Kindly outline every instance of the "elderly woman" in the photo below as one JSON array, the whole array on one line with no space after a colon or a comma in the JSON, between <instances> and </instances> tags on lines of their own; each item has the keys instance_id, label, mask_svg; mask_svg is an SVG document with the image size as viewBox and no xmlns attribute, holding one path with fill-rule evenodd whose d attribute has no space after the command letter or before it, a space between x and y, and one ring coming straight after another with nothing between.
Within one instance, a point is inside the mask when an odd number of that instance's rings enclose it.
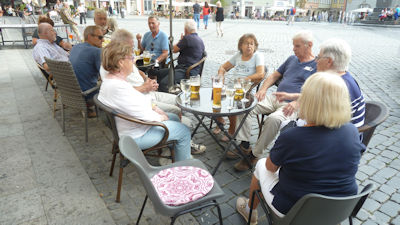
<instances>
[{"instance_id":1,"label":"elderly woman","mask_svg":"<svg viewBox=\"0 0 400 225\"><path fill-rule=\"evenodd\" d=\"M351 112L349 94L346 84L340 77L334 74L323 72L318 72L308 78L302 88L300 102L299 117L307 122L306 126L291 128L281 133L277 140L268 157L258 161L250 186L250 197L254 190L261 188L265 200L277 216L284 216L299 199L309 193L316 193L331 196L349 196L357 193L357 186L355 177L362 152L366 148L360 141L356 127L349 122L351 118ZM247 220L250 208L249 199L239 197L236 205L238 212ZM257 222L257 211L255 209L251 220L252 225ZM254 210L259 202L255 199Z\"/></svg>"},{"instance_id":2,"label":"elderly woman","mask_svg":"<svg viewBox=\"0 0 400 225\"><path fill-rule=\"evenodd\" d=\"M191 138L189 128L179 122L179 118L174 114L168 114L152 104L151 98L136 90L132 85L127 82L127 76L132 73L133 63L132 46L125 43L112 42L103 49L102 56L102 65L108 73L102 83L99 95L99 100L104 104L114 109L119 112L144 121L152 121L161 122L165 124L169 130L169 135L168 140L177 140L175 151L175 160L180 161L190 158L190 142ZM141 149L146 149L152 147L161 140L165 132L163 128L156 126L141 125L117 118L116 121L119 136L128 135L135 139L136 142Z\"/></svg>"},{"instance_id":3,"label":"elderly woman","mask_svg":"<svg viewBox=\"0 0 400 225\"><path fill-rule=\"evenodd\" d=\"M244 34L239 40L238 44L238 48L239 52L233 56L230 60L224 63L219 69L218 74L224 76L226 72L233 68L234 70L233 76L236 78L242 77L246 80L249 80L253 82L258 82L262 80L264 76L265 69L264 64L264 57L262 53L257 52L258 46L258 42L254 34ZM236 118L237 117L233 116L229 118L230 123L229 130L229 134L233 135L235 131L236 122ZM220 133L220 129L217 127L213 132L217 134ZM228 141L228 137L224 136L220 139L223 141ZM224 119L220 118L220 122L224 123Z\"/></svg>"},{"instance_id":4,"label":"elderly woman","mask_svg":"<svg viewBox=\"0 0 400 225\"><path fill-rule=\"evenodd\" d=\"M56 38L55 43L64 49L68 51L72 49L72 45L70 43L63 41L63 38L57 35ZM46 16L42 15L43 16L39 16L38 23L38 25L42 23L48 23L53 27L54 27L54 23L53 20ZM38 30L36 29L33 34L32 37L32 44L35 46L37 42L38 38L39 40Z\"/></svg>"}]
</instances>

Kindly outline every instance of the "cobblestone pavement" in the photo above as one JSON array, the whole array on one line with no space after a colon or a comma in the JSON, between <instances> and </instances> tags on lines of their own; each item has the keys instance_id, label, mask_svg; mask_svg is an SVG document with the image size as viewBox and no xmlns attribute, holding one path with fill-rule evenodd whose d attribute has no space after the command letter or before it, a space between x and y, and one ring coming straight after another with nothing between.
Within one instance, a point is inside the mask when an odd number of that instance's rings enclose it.
<instances>
[{"instance_id":1,"label":"cobblestone pavement","mask_svg":"<svg viewBox=\"0 0 400 225\"><path fill-rule=\"evenodd\" d=\"M204 41L208 55L202 80L202 86L210 86L210 75L215 74L219 65L229 59L237 48L237 41L243 33L255 33L258 40L260 52L264 52L266 65L272 70L280 65L292 52L291 37L298 31L305 29L312 30L315 36L314 53L318 54L318 47L326 38L337 37L347 40L353 48L353 58L349 69L360 85L366 99L384 102L390 109L390 116L377 130L362 158L357 177L360 189L368 183L373 183L376 189L370 196L357 216L354 224L400 224L399 212L400 208L400 99L400 39L399 41L400 29L365 27L357 27L335 24L297 23L292 27L279 22L247 21L228 21L223 22L224 38L217 38L214 23L210 25L208 30L201 29L199 33ZM125 167L121 203L115 203L118 169L115 170L112 177L108 176L111 159L111 146L112 136L99 119L89 119L89 143L85 144L84 137L83 120L79 113L66 108L66 137L108 210L115 224L135 224L145 192L132 166ZM235 212L236 196L248 195L248 189L251 178L250 172L236 172L233 168L234 161L224 161L218 171L215 177L225 192L225 196L220 201L225 224L244 224L244 220ZM194 139L207 146L207 153L194 157L203 161L210 168L214 168L222 152L204 130L200 129ZM206 209L180 218L177 224L213 224L217 223L216 209ZM48 103L50 109L52 102L52 91L43 92L44 81L31 58L31 50L6 50L10 51L19 51ZM146 19L142 17L135 17L118 21L120 28L125 28L134 33L147 31ZM148 204L144 212L143 224L168 224L169 219L155 214ZM176 40L183 31L183 20L174 20L174 35ZM251 138L252 145L256 140L258 131L255 120ZM168 21L161 19L161 29L168 32ZM260 224L267 224L264 213L261 213ZM60 122L60 113L57 113L56 120Z\"/></svg>"}]
</instances>

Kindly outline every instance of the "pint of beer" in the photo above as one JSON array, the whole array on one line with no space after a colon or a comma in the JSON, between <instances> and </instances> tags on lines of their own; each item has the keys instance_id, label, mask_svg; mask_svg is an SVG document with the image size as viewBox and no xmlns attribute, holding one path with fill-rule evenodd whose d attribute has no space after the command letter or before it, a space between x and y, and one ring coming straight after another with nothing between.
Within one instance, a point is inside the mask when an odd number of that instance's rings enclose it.
<instances>
[{"instance_id":1,"label":"pint of beer","mask_svg":"<svg viewBox=\"0 0 400 225\"><path fill-rule=\"evenodd\" d=\"M193 94L197 94L199 93L201 80L200 79L200 75L195 75L197 76L191 76L190 79L190 85L191 93Z\"/></svg>"},{"instance_id":2,"label":"pint of beer","mask_svg":"<svg viewBox=\"0 0 400 225\"><path fill-rule=\"evenodd\" d=\"M241 84L240 83L236 83L236 81L234 85L235 92L234 99L235 101L239 101L243 99L244 95L243 89Z\"/></svg>"},{"instance_id":3,"label":"pint of beer","mask_svg":"<svg viewBox=\"0 0 400 225\"><path fill-rule=\"evenodd\" d=\"M143 64L146 65L150 64L151 58L151 54L149 52L145 51L143 54Z\"/></svg>"},{"instance_id":4,"label":"pint of beer","mask_svg":"<svg viewBox=\"0 0 400 225\"><path fill-rule=\"evenodd\" d=\"M136 56L139 56L140 54L140 49L135 49L134 52Z\"/></svg>"},{"instance_id":5,"label":"pint of beer","mask_svg":"<svg viewBox=\"0 0 400 225\"><path fill-rule=\"evenodd\" d=\"M216 78L213 78L213 108L221 108L221 94L223 85L222 78L218 77L214 77Z\"/></svg>"}]
</instances>

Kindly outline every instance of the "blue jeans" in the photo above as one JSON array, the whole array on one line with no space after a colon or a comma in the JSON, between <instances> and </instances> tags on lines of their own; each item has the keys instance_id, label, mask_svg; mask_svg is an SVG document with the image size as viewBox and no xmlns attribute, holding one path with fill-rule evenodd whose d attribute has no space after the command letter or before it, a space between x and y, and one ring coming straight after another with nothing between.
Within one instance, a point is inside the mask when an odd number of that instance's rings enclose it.
<instances>
[{"instance_id":1,"label":"blue jeans","mask_svg":"<svg viewBox=\"0 0 400 225\"><path fill-rule=\"evenodd\" d=\"M203 22L206 27L208 26L208 23L209 15L203 15Z\"/></svg>"},{"instance_id":2,"label":"blue jeans","mask_svg":"<svg viewBox=\"0 0 400 225\"><path fill-rule=\"evenodd\" d=\"M197 28L199 28L200 18L200 14L194 14L194 18L193 16L195 22L197 23Z\"/></svg>"},{"instance_id":3,"label":"blue jeans","mask_svg":"<svg viewBox=\"0 0 400 225\"><path fill-rule=\"evenodd\" d=\"M179 117L176 115L171 113L167 113L169 120L161 122L166 125L169 131L168 141L173 140L177 141L175 149L175 161L180 161L190 159L191 151L190 140L191 142L191 134L189 128L180 122ZM158 143L162 139L164 135L164 128L157 126L152 126L144 135L140 137L135 139L136 142L141 149L146 149L151 147Z\"/></svg>"}]
</instances>

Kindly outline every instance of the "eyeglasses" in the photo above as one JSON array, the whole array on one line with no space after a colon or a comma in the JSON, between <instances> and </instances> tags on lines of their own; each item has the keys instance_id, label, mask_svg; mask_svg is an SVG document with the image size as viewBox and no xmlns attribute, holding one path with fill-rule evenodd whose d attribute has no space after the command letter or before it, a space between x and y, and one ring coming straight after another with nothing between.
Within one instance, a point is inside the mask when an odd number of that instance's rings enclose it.
<instances>
[{"instance_id":1,"label":"eyeglasses","mask_svg":"<svg viewBox=\"0 0 400 225\"><path fill-rule=\"evenodd\" d=\"M330 58L326 56L316 56L315 59L315 61L317 61L323 58Z\"/></svg>"},{"instance_id":2,"label":"eyeglasses","mask_svg":"<svg viewBox=\"0 0 400 225\"><path fill-rule=\"evenodd\" d=\"M101 35L96 35L92 34L92 36L94 36L98 38L100 40L101 40L105 37Z\"/></svg>"}]
</instances>

